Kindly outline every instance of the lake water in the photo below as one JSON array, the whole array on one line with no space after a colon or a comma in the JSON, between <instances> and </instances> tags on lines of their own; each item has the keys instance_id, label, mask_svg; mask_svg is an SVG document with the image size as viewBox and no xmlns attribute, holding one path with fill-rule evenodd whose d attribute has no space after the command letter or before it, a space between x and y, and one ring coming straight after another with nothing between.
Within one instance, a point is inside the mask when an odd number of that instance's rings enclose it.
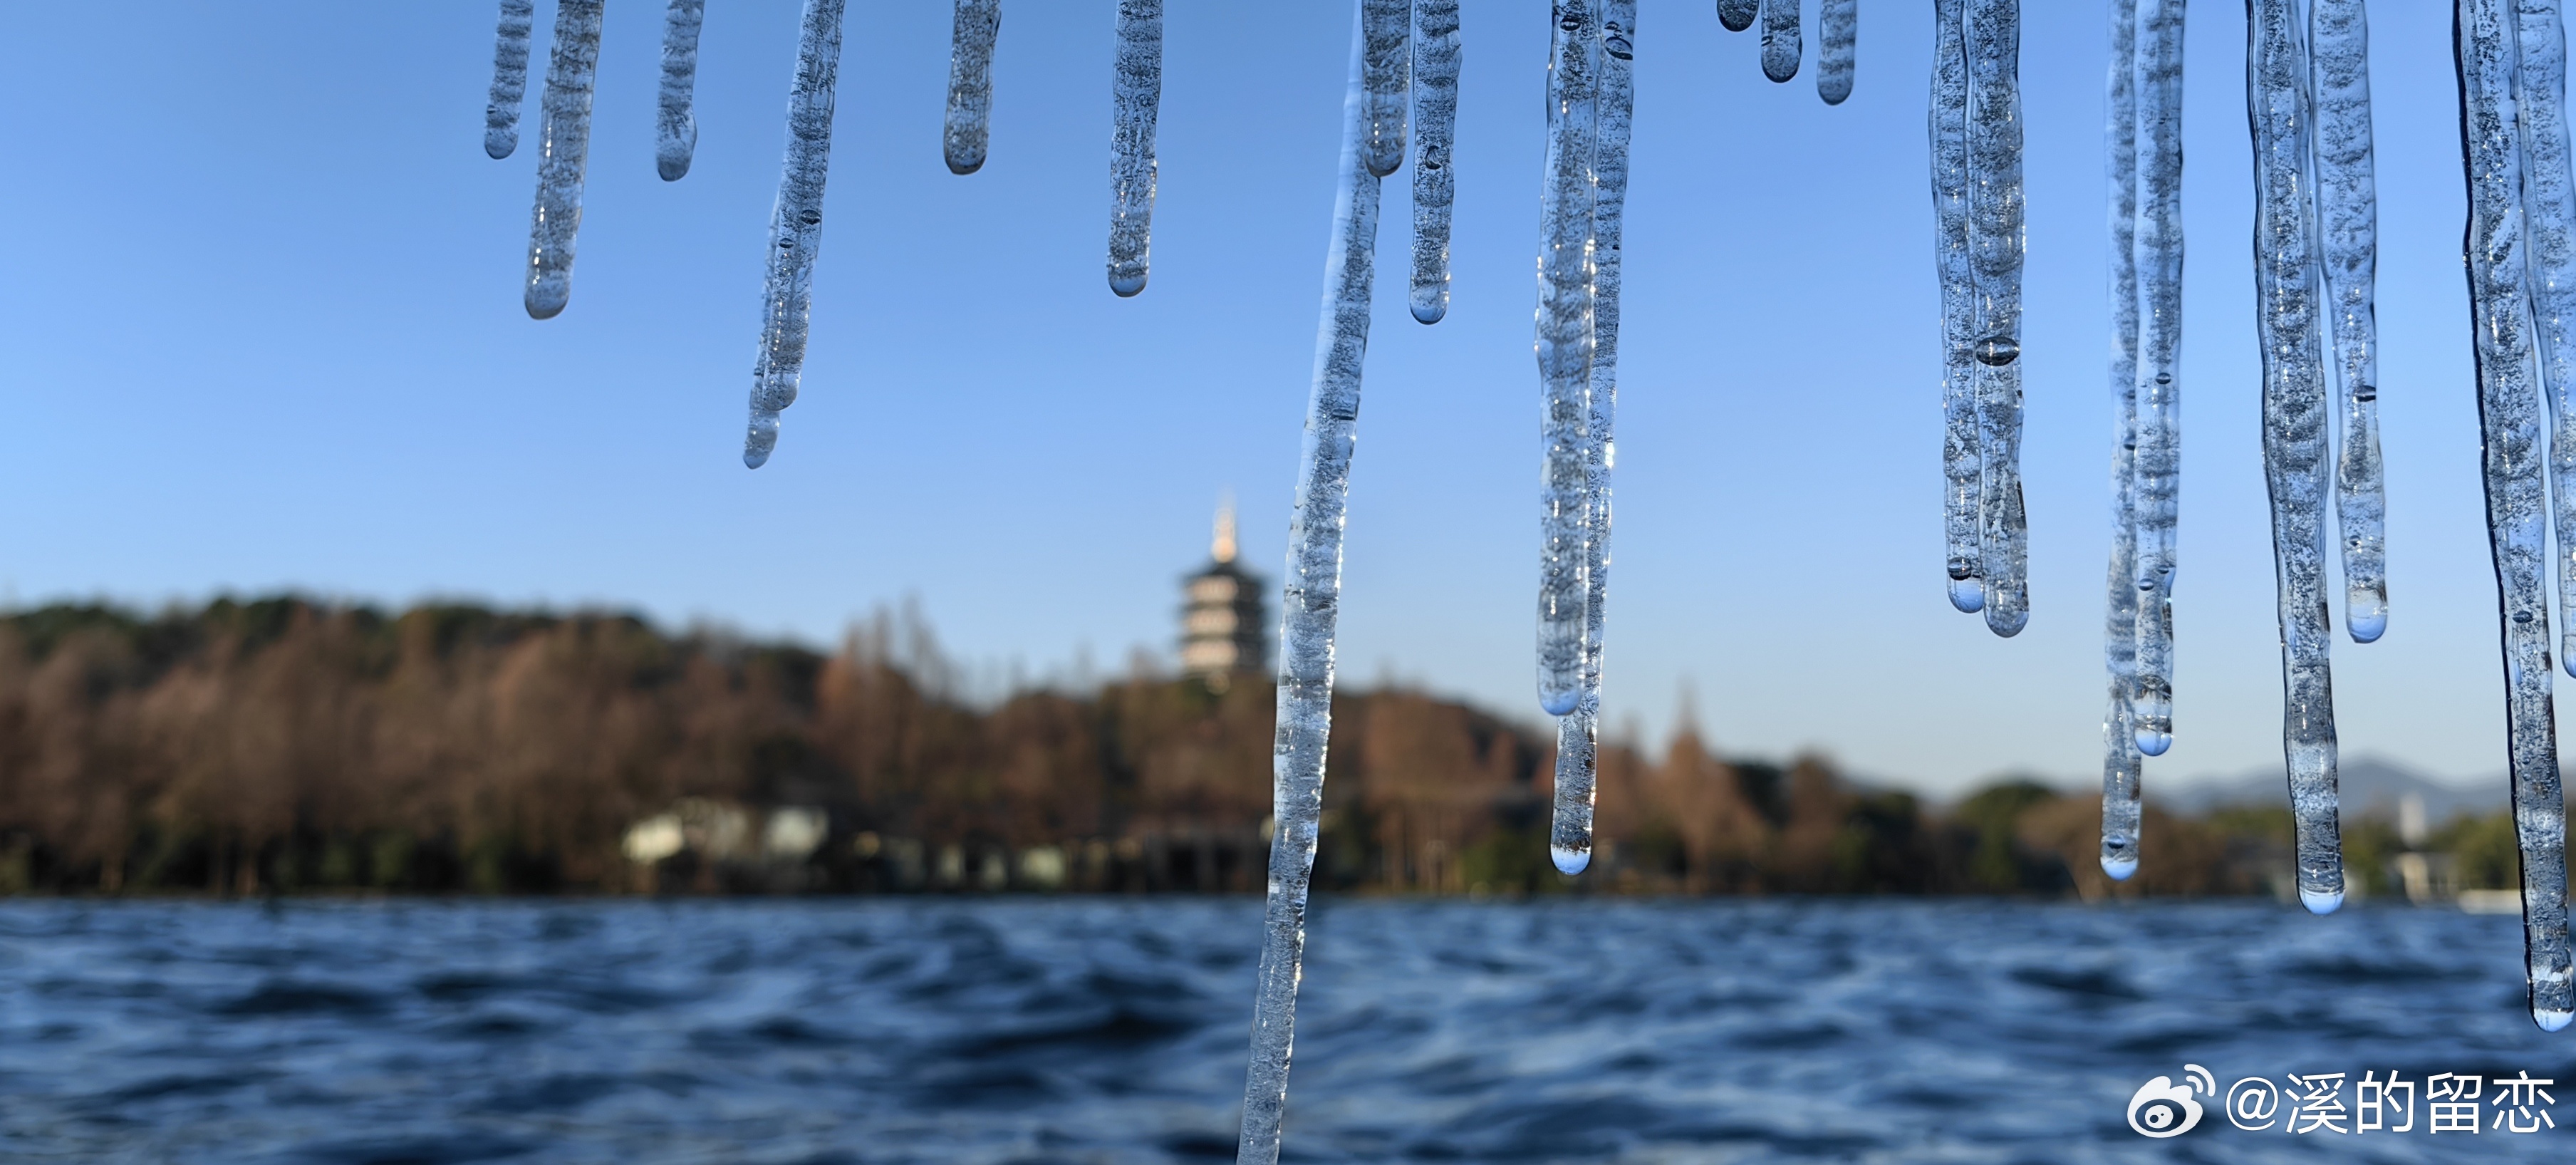
<instances>
[{"instance_id":1,"label":"lake water","mask_svg":"<svg viewBox=\"0 0 2576 1165\"><path fill-rule=\"evenodd\" d=\"M0 904L0 1157L12 1161L328 1162L1135 1162L1232 1160L1259 903L1171 898L201 904L23 901ZM2205 1064L2222 1090L2243 1076L2376 1071L2418 1083L2435 1072L2576 1080L2576 1032L2543 1035L2524 1018L2517 919L2363 907L2324 920L2262 902L2109 908L2015 902L1799 900L1507 904L1326 900L1314 916L1287 1130L1290 1160L1675 1162L2566 1161L2576 1130L2429 1133L2422 1099L2412 1133L2243 1132L2212 1098L2197 1128L2167 1144L2131 1132L2124 1111L2142 1082ZM2552 1117L2576 1125L2575 1094Z\"/></svg>"}]
</instances>

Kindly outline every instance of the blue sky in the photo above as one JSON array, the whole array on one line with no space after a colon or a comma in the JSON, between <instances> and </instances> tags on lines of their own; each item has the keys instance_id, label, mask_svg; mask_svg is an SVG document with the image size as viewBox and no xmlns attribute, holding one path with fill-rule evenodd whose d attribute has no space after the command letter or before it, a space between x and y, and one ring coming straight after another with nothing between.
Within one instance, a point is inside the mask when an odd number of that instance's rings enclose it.
<instances>
[{"instance_id":1,"label":"blue sky","mask_svg":"<svg viewBox=\"0 0 2576 1165\"><path fill-rule=\"evenodd\" d=\"M1350 18L1341 5L1169 5L1152 286L1123 302L1103 282L1112 0L1011 4L1001 30L990 163L961 179L939 162L949 6L853 0L805 384L770 466L748 473L737 459L795 36L793 3L711 5L704 33L694 170L665 185L650 157L661 5L619 0L607 15L586 210L570 309L539 324L519 307L534 150L493 163L479 149L493 6L443 4L43 5L17 13L0 78L0 516L0 579L16 604L98 596L148 604L285 588L396 604L428 596L620 608L832 643L851 619L912 595L957 656L1039 676L1171 649L1178 576L1201 557L1219 492L1239 496L1247 562L1276 577L1311 363ZM1705 1L1644 0L1638 49L1607 714L1652 740L1688 705L1720 748L1765 754L1820 747L1858 770L1941 792L2007 769L2081 780L2097 769L2109 402L2105 374L2101 6L2028 4L2023 63L2029 146L2028 476L2035 616L2020 638L1998 641L1941 596L1936 319L1923 129L1929 29L1922 3L1863 3L1857 90L1842 108L1819 103L1809 67L1787 86L1761 79L1755 35L1723 33ZM1530 348L1546 6L1537 0L1474 0L1465 13L1453 312L1424 329L1402 307L1410 184L1391 179L1346 561L1343 676L1458 694L1531 721L1538 389ZM2379 291L2394 616L2381 643L2334 650L2343 746L2463 778L2503 768L2494 593L2482 525L2460 244L2463 213L2447 5L2373 11L2382 238ZM2280 686L2256 405L2241 12L2205 4L2189 27L2184 476L2176 745L2148 782L2278 763Z\"/></svg>"}]
</instances>

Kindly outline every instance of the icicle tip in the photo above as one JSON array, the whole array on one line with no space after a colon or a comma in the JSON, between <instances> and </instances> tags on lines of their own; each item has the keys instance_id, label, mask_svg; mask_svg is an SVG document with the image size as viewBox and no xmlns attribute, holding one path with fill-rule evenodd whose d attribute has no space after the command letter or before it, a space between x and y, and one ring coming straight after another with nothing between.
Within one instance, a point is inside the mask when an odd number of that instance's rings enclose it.
<instances>
[{"instance_id":1,"label":"icicle tip","mask_svg":"<svg viewBox=\"0 0 2576 1165\"><path fill-rule=\"evenodd\" d=\"M1122 298L1131 298L1139 294L1145 288L1148 276L1144 271L1126 272L1112 271L1108 277L1109 285L1114 294Z\"/></svg>"},{"instance_id":2,"label":"icicle tip","mask_svg":"<svg viewBox=\"0 0 2576 1165\"><path fill-rule=\"evenodd\" d=\"M1569 876L1579 875L1588 868L1591 856L1589 848L1577 849L1561 845L1550 845L1550 855L1554 865L1563 874Z\"/></svg>"},{"instance_id":3,"label":"icicle tip","mask_svg":"<svg viewBox=\"0 0 2576 1165\"><path fill-rule=\"evenodd\" d=\"M2134 741L2139 752L2148 757L2161 756L2168 751L2172 743L2172 734L2141 727L2134 731Z\"/></svg>"},{"instance_id":4,"label":"icicle tip","mask_svg":"<svg viewBox=\"0 0 2576 1165\"><path fill-rule=\"evenodd\" d=\"M2576 1012L2567 1010L2535 1007L2532 1011L2532 1017L2536 1025L2545 1032L2555 1032L2565 1029L2576 1016Z\"/></svg>"},{"instance_id":5,"label":"icicle tip","mask_svg":"<svg viewBox=\"0 0 2576 1165\"><path fill-rule=\"evenodd\" d=\"M1982 581L1973 577L1950 579L1947 590L1949 600L1956 610L1962 613L1977 613L1984 607L1985 601Z\"/></svg>"},{"instance_id":6,"label":"icicle tip","mask_svg":"<svg viewBox=\"0 0 2576 1165\"><path fill-rule=\"evenodd\" d=\"M2139 866L2139 860L2134 856L2116 856L2105 854L2100 857L2100 865L2105 874L2114 881L2125 881L2133 877Z\"/></svg>"},{"instance_id":7,"label":"icicle tip","mask_svg":"<svg viewBox=\"0 0 2576 1165\"><path fill-rule=\"evenodd\" d=\"M2357 643L2371 643L2377 641L2384 634L2387 623L2387 614L2383 611L2352 614L2347 617L2347 627L2350 637Z\"/></svg>"},{"instance_id":8,"label":"icicle tip","mask_svg":"<svg viewBox=\"0 0 2576 1165\"><path fill-rule=\"evenodd\" d=\"M2311 914L2321 916L2334 913L2343 904L2345 896L2343 890L2321 891L2303 888L2299 892L2301 903Z\"/></svg>"}]
</instances>

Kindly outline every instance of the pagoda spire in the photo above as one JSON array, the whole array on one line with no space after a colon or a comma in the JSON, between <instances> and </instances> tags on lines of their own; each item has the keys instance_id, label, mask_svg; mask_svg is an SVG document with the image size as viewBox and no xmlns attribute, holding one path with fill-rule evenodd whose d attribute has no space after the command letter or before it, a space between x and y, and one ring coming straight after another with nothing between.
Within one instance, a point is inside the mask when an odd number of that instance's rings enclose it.
<instances>
[{"instance_id":1,"label":"pagoda spire","mask_svg":"<svg viewBox=\"0 0 2576 1165\"><path fill-rule=\"evenodd\" d=\"M1223 495L1216 514L1211 553L1214 560L1219 563L1231 563L1237 558L1236 512L1231 492Z\"/></svg>"}]
</instances>

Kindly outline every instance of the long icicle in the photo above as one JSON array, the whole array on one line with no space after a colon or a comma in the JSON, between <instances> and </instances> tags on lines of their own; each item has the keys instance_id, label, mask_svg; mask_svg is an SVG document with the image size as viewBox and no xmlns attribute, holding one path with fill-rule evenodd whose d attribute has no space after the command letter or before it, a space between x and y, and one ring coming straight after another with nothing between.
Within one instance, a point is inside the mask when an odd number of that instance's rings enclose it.
<instances>
[{"instance_id":1,"label":"long icicle","mask_svg":"<svg viewBox=\"0 0 2576 1165\"><path fill-rule=\"evenodd\" d=\"M1000 0L955 0L952 28L952 59L943 130L943 160L952 173L962 175L975 173L985 163L989 141L989 121L992 98L992 60L998 33Z\"/></svg>"},{"instance_id":2,"label":"long icicle","mask_svg":"<svg viewBox=\"0 0 2576 1165\"><path fill-rule=\"evenodd\" d=\"M1616 362L1621 278L1621 248L1633 95L1632 68L1637 4L1633 0L1605 0L1601 21L1593 222L1595 348L1591 370L1585 458L1587 595L1583 646L1582 689L1576 709L1559 720L1551 834L1551 859L1561 872L1574 875L1588 867L1592 848L1611 522L1611 472L1615 463Z\"/></svg>"},{"instance_id":3,"label":"long icicle","mask_svg":"<svg viewBox=\"0 0 2576 1165\"><path fill-rule=\"evenodd\" d=\"M1347 497L1368 338L1381 182L1360 161L1364 132L1360 29L1355 12L1332 237L1326 260L1313 386L1306 418L1284 584L1274 752L1274 828L1238 1158L1239 1165L1276 1165L1279 1155L1312 864L1317 846L1334 682L1335 638Z\"/></svg>"},{"instance_id":4,"label":"long icicle","mask_svg":"<svg viewBox=\"0 0 2576 1165\"><path fill-rule=\"evenodd\" d=\"M2137 686L2132 699L2133 735L2142 755L2159 756L2171 746L2173 726L2173 613L2171 596L2175 578L2179 479L2179 361L2181 346L2184 240L2181 214L2184 0L2141 0L2136 50L2138 216L2135 241L2140 335L2137 392L2137 439L2133 501L2137 532Z\"/></svg>"},{"instance_id":5,"label":"long icicle","mask_svg":"<svg viewBox=\"0 0 2576 1165\"><path fill-rule=\"evenodd\" d=\"M1969 180L1967 133L1968 69L1962 21L1964 0L1934 0L1935 32L1928 123L1932 197L1935 213L1935 258L1941 296L1943 373L1945 563L1949 601L1961 612L1979 612L1985 601L1979 531L1983 449L1975 397L1975 286L1969 248L1968 208Z\"/></svg>"},{"instance_id":6,"label":"long icicle","mask_svg":"<svg viewBox=\"0 0 2576 1165\"><path fill-rule=\"evenodd\" d=\"M1462 57L1458 0L1416 0L1412 8L1412 114L1416 167L1413 177L1414 228L1409 308L1416 320L1427 325L1444 319L1449 302L1451 217L1455 185L1452 169L1456 109Z\"/></svg>"},{"instance_id":7,"label":"long icicle","mask_svg":"<svg viewBox=\"0 0 2576 1165\"><path fill-rule=\"evenodd\" d=\"M1766 77L1776 83L1784 83L1794 78L1798 70L1802 53L1799 0L1760 0L1761 30L1761 65Z\"/></svg>"},{"instance_id":8,"label":"long icicle","mask_svg":"<svg viewBox=\"0 0 2576 1165\"><path fill-rule=\"evenodd\" d=\"M1839 105L1851 95L1855 77L1858 0L1820 0L1818 20L1819 48L1817 79L1820 99L1827 105Z\"/></svg>"},{"instance_id":9,"label":"long icicle","mask_svg":"<svg viewBox=\"0 0 2576 1165\"><path fill-rule=\"evenodd\" d=\"M541 320L558 316L567 304L581 211L603 10L602 0L559 0L550 61L541 102L542 121L537 190L532 220L524 305L530 317Z\"/></svg>"},{"instance_id":10,"label":"long icicle","mask_svg":"<svg viewBox=\"0 0 2576 1165\"><path fill-rule=\"evenodd\" d=\"M1751 28L1759 14L1761 0L1716 0L1716 12L1723 28L1732 32L1741 32Z\"/></svg>"},{"instance_id":11,"label":"long icicle","mask_svg":"<svg viewBox=\"0 0 2576 1165\"><path fill-rule=\"evenodd\" d=\"M1363 0L1363 24L1365 43L1363 88L1368 134L1363 146L1362 161L1373 176L1384 177L1399 169L1406 150L1406 124L1410 82L1410 3L1406 0Z\"/></svg>"},{"instance_id":12,"label":"long icicle","mask_svg":"<svg viewBox=\"0 0 2576 1165\"><path fill-rule=\"evenodd\" d=\"M2101 868L2113 880L2126 880L2137 871L2141 855L2142 763L2135 743L2129 708L2136 672L2136 628L2139 593L2134 582L2137 541L2132 506L2139 320L2135 252L2137 107L2135 97L2136 0L2111 0L2106 88L2106 164L2109 288L2112 329L2109 380L2114 406L2114 441L2110 479L2111 548L2106 579L2105 656L2107 686L2102 777Z\"/></svg>"},{"instance_id":13,"label":"long icicle","mask_svg":"<svg viewBox=\"0 0 2576 1165\"><path fill-rule=\"evenodd\" d=\"M2518 62L2513 93L2522 161L2522 208L2528 234L2528 281L2541 385L2552 416L2549 473L2557 538L2561 664L2576 674L2576 183L2571 183L2568 127L2565 114L2566 62L2565 35L2558 0L2522 0L2516 7Z\"/></svg>"},{"instance_id":14,"label":"long icicle","mask_svg":"<svg viewBox=\"0 0 2576 1165\"><path fill-rule=\"evenodd\" d=\"M1964 21L1970 80L1967 131L1969 173L1969 251L1976 284L1975 373L1983 474L1979 512L1985 622L1994 633L2009 637L2021 631L2028 621L2027 532L2018 454L2022 430L2021 290L2025 246L2021 106L2018 83L2019 0L1967 0Z\"/></svg>"},{"instance_id":15,"label":"long icicle","mask_svg":"<svg viewBox=\"0 0 2576 1165\"><path fill-rule=\"evenodd\" d=\"M2375 305L2376 205L2364 0L2312 0L2309 41L2314 138L2313 156L2323 278L2343 420L2336 467L2336 499L2345 585L2347 631L2356 642L2373 642L2385 632L2388 610L2385 565L2385 496L2378 431Z\"/></svg>"},{"instance_id":16,"label":"long icicle","mask_svg":"<svg viewBox=\"0 0 2576 1165\"><path fill-rule=\"evenodd\" d=\"M1145 289L1150 267L1150 223L1157 183L1155 143L1161 81L1162 31L1162 0L1119 0L1112 93L1114 122L1111 161L1112 204L1108 256L1108 281L1115 295L1131 297Z\"/></svg>"},{"instance_id":17,"label":"long icicle","mask_svg":"<svg viewBox=\"0 0 2576 1165\"><path fill-rule=\"evenodd\" d=\"M844 0L804 0L797 64L788 110L788 132L779 193L773 211L763 297L763 326L755 367L743 461L756 470L768 460L778 439L780 414L798 395L807 343L813 271L820 238L842 36Z\"/></svg>"},{"instance_id":18,"label":"long icicle","mask_svg":"<svg viewBox=\"0 0 2576 1165\"><path fill-rule=\"evenodd\" d=\"M1580 697L1587 598L1585 480L1589 389L1595 337L1591 240L1594 192L1591 158L1596 133L1597 67L1600 15L1596 0L1556 0L1548 90L1548 138L1542 194L1535 349L1543 388L1541 564L1538 633L1538 693L1543 710L1558 717L1574 711Z\"/></svg>"},{"instance_id":19,"label":"long icicle","mask_svg":"<svg viewBox=\"0 0 2576 1165\"><path fill-rule=\"evenodd\" d=\"M2323 347L2314 191L2310 174L2309 70L2296 0L2253 0L2248 13L2247 96L2256 201L2254 244L2256 322L2262 372L2262 449L2273 536L2284 689L2283 742L2294 827L2296 876L2300 900L2313 914L2331 913L2344 901L2329 649L2332 636L2326 594L2330 408Z\"/></svg>"},{"instance_id":20,"label":"long icicle","mask_svg":"<svg viewBox=\"0 0 2576 1165\"><path fill-rule=\"evenodd\" d=\"M662 51L657 121L656 163L659 176L666 181L676 181L685 176L690 167L699 130L693 112L693 95L705 0L669 0Z\"/></svg>"},{"instance_id":21,"label":"long icicle","mask_svg":"<svg viewBox=\"0 0 2576 1165\"><path fill-rule=\"evenodd\" d=\"M496 160L508 158L514 152L518 139L518 124L526 86L534 17L534 0L501 0L497 25L494 75L488 96L485 145L488 156Z\"/></svg>"},{"instance_id":22,"label":"long icicle","mask_svg":"<svg viewBox=\"0 0 2576 1165\"><path fill-rule=\"evenodd\" d=\"M2566 893L2565 811L2555 745L2548 625L2544 430L2540 413L2520 202L2523 191L2513 91L2518 64L2513 0L2458 0L2455 15L2469 212L2467 251L2487 519L2498 586L2513 811L2520 850L2528 1000L2533 1019L2543 1030L2562 1030L2576 1014L2576 975L2571 975Z\"/></svg>"}]
</instances>

